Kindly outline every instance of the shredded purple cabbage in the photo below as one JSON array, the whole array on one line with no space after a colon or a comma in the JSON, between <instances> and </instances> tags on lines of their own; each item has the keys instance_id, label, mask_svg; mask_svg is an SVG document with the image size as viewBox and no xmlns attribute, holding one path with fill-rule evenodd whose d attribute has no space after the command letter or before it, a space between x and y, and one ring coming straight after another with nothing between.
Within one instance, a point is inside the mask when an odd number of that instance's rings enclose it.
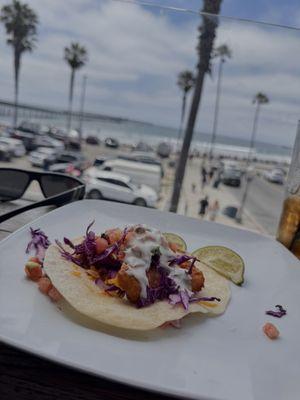
<instances>
[{"instance_id":1,"label":"shredded purple cabbage","mask_svg":"<svg viewBox=\"0 0 300 400\"><path fill-rule=\"evenodd\" d=\"M214 297L193 297L190 299L190 303L202 301L215 301L220 302L221 300L220 298Z\"/></svg>"},{"instance_id":2,"label":"shredded purple cabbage","mask_svg":"<svg viewBox=\"0 0 300 400\"><path fill-rule=\"evenodd\" d=\"M103 282L101 278L97 278L95 281L95 284L100 288L107 292L117 292L118 294L123 296L126 293L115 285L108 285Z\"/></svg>"},{"instance_id":3,"label":"shredded purple cabbage","mask_svg":"<svg viewBox=\"0 0 300 400\"><path fill-rule=\"evenodd\" d=\"M107 279L111 279L115 278L118 272L117 270L108 270L107 275Z\"/></svg>"},{"instance_id":4,"label":"shredded purple cabbage","mask_svg":"<svg viewBox=\"0 0 300 400\"><path fill-rule=\"evenodd\" d=\"M276 305L275 307L279 310L277 311L270 310L266 311L266 314L277 318L280 318L287 314L287 311L280 305Z\"/></svg>"},{"instance_id":5,"label":"shredded purple cabbage","mask_svg":"<svg viewBox=\"0 0 300 400\"><path fill-rule=\"evenodd\" d=\"M146 291L147 289L147 295L145 299L141 297L137 303L137 308L141 308L153 304L157 300L161 300L168 299L170 295L178 293L178 287L174 280L169 277L166 269L162 267L158 267L157 270L160 274L160 279L159 286L155 288L150 288L152 287L147 286Z\"/></svg>"},{"instance_id":6,"label":"shredded purple cabbage","mask_svg":"<svg viewBox=\"0 0 300 400\"><path fill-rule=\"evenodd\" d=\"M72 254L65 250L61 243L57 240L55 240L56 245L59 247L60 251L62 257L68 261L70 261L79 266L82 266L82 264L80 260Z\"/></svg>"},{"instance_id":7,"label":"shredded purple cabbage","mask_svg":"<svg viewBox=\"0 0 300 400\"><path fill-rule=\"evenodd\" d=\"M101 254L97 254L96 249L96 236L94 232L90 230L95 221L92 221L88 226L86 230L86 235L84 239L80 244L76 245L73 244L70 239L64 237L64 243L70 247L73 251L71 252L65 249L60 242L56 240L56 243L60 249L61 254L65 259L74 263L84 268L90 268L92 265L96 267L104 266L108 266L116 269L120 268L121 264L119 260L115 257L112 256L117 253L120 249L120 245L123 243L127 233L127 227L123 232L122 236L119 241L110 246Z\"/></svg>"},{"instance_id":8,"label":"shredded purple cabbage","mask_svg":"<svg viewBox=\"0 0 300 400\"><path fill-rule=\"evenodd\" d=\"M171 305L175 305L180 304L184 307L185 310L188 310L191 296L190 295L186 290L182 290L175 294L171 294L169 297L169 302Z\"/></svg>"},{"instance_id":9,"label":"shredded purple cabbage","mask_svg":"<svg viewBox=\"0 0 300 400\"><path fill-rule=\"evenodd\" d=\"M72 240L67 239L69 238L64 237L64 243L73 249L75 248L75 245L70 241Z\"/></svg>"},{"instance_id":10,"label":"shredded purple cabbage","mask_svg":"<svg viewBox=\"0 0 300 400\"><path fill-rule=\"evenodd\" d=\"M95 281L95 284L100 288L104 290L110 289L109 288L110 286L105 284L101 278L97 278Z\"/></svg>"},{"instance_id":11,"label":"shredded purple cabbage","mask_svg":"<svg viewBox=\"0 0 300 400\"><path fill-rule=\"evenodd\" d=\"M35 250L35 256L41 260L42 261L43 261L45 254L46 249L50 246L50 242L48 238L45 233L38 228L34 229L30 227L31 240L28 244L26 249L26 253L28 253L32 250Z\"/></svg>"},{"instance_id":12,"label":"shredded purple cabbage","mask_svg":"<svg viewBox=\"0 0 300 400\"><path fill-rule=\"evenodd\" d=\"M193 267L196 261L198 261L199 260L195 257L184 254L184 255L177 256L173 258L173 259L169 261L169 265L171 266L176 265L180 265L185 262L191 260L192 260L192 262L187 272L189 274L191 274Z\"/></svg>"},{"instance_id":13,"label":"shredded purple cabbage","mask_svg":"<svg viewBox=\"0 0 300 400\"><path fill-rule=\"evenodd\" d=\"M191 303L202 301L216 301L220 302L221 300L220 298L214 297L194 297L194 294L190 295L185 289L184 291L180 291L179 293L169 295L169 304L174 305L180 304L187 310L188 310L190 302Z\"/></svg>"}]
</instances>

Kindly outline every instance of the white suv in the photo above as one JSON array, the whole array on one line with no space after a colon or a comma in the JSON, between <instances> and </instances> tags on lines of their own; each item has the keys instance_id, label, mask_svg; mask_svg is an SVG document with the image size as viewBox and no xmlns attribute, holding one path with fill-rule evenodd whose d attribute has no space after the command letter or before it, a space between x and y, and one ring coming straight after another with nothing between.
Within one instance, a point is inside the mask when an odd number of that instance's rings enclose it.
<instances>
[{"instance_id":1,"label":"white suv","mask_svg":"<svg viewBox=\"0 0 300 400\"><path fill-rule=\"evenodd\" d=\"M106 199L139 205L140 206L155 207L157 200L157 194L153 189L145 185L134 184L128 176L106 171L100 170L94 167L92 167L85 171L83 178L86 184L86 188L87 198L94 199Z\"/></svg>"},{"instance_id":2,"label":"white suv","mask_svg":"<svg viewBox=\"0 0 300 400\"><path fill-rule=\"evenodd\" d=\"M0 137L0 144L8 147L8 149L14 157L21 157L25 155L26 154L26 150L24 146L22 141L17 139L6 137Z\"/></svg>"}]
</instances>

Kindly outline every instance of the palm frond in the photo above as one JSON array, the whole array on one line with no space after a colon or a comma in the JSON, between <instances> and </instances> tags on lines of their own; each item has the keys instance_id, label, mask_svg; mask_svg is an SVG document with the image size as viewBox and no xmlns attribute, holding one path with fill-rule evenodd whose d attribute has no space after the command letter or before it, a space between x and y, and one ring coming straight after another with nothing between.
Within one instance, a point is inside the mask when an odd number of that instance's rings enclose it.
<instances>
[{"instance_id":1,"label":"palm frond","mask_svg":"<svg viewBox=\"0 0 300 400\"><path fill-rule=\"evenodd\" d=\"M195 78L193 72L189 70L185 70L185 71L180 72L178 76L177 84L182 91L186 93L194 86L195 82Z\"/></svg>"},{"instance_id":2,"label":"palm frond","mask_svg":"<svg viewBox=\"0 0 300 400\"><path fill-rule=\"evenodd\" d=\"M38 17L34 10L31 9L28 5L17 0L13 0L11 4L6 5L1 8L0 17L0 21L4 24L7 35L7 44L12 46L19 55L26 51L32 51L35 46L37 39L37 35Z\"/></svg>"},{"instance_id":3,"label":"palm frond","mask_svg":"<svg viewBox=\"0 0 300 400\"><path fill-rule=\"evenodd\" d=\"M72 42L69 47L65 47L64 52L64 59L69 65L72 69L78 69L85 65L88 60L88 56L87 49L83 46L76 42Z\"/></svg>"},{"instance_id":4,"label":"palm frond","mask_svg":"<svg viewBox=\"0 0 300 400\"><path fill-rule=\"evenodd\" d=\"M267 95L261 92L258 92L255 96L253 100L253 103L264 104L265 104L269 103L269 99Z\"/></svg>"}]
</instances>

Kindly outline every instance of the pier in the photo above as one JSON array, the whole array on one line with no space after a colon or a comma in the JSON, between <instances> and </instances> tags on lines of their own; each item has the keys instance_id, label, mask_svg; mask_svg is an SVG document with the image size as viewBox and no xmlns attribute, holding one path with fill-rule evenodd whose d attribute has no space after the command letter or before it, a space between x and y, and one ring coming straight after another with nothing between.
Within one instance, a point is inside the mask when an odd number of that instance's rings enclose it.
<instances>
[{"instance_id":1,"label":"pier","mask_svg":"<svg viewBox=\"0 0 300 400\"><path fill-rule=\"evenodd\" d=\"M30 120L33 119L50 119L65 118L68 114L68 110L51 107L33 105L25 103L18 103L18 117L21 118ZM118 123L128 121L124 118L115 117L91 112L83 112L82 117L85 120L98 120L104 121L104 120L116 122ZM9 117L13 115L15 104L12 102L0 99L0 117L2 116ZM81 117L80 111L72 111L72 117L77 118Z\"/></svg>"}]
</instances>

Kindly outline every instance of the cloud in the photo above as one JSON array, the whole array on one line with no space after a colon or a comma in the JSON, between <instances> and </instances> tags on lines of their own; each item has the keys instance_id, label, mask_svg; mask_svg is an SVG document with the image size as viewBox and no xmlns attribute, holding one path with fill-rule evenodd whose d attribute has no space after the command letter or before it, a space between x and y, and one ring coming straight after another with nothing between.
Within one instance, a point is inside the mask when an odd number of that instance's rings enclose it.
<instances>
[{"instance_id":1,"label":"cloud","mask_svg":"<svg viewBox=\"0 0 300 400\"><path fill-rule=\"evenodd\" d=\"M78 41L88 49L89 60L86 66L77 72L76 80L74 108L78 108L79 94L82 74L88 75L87 99L86 110L177 127L180 110L181 95L176 83L178 73L184 69L193 69L197 62L195 50L200 19L195 15L166 12L161 13L145 7L102 0L46 0L27 0L37 12L40 20L39 39L36 50L31 54L25 54L22 62L20 99L25 102L66 108L70 73L69 68L63 60L63 49L72 41ZM224 66L224 71L218 133L238 137L249 137L253 118L253 106L250 102L257 91L267 92L271 102L262 109L259 127L260 139L291 145L295 134L299 110L300 79L299 75L300 55L299 49L300 33L245 23L222 21L218 30L217 43L225 42L232 48L233 56ZM216 90L216 73L211 77L207 76L197 124L197 131L211 132ZM3 39L0 43L0 74L1 98L13 98L12 75L12 54ZM0 5L7 2L1 0Z\"/></svg>"}]
</instances>

